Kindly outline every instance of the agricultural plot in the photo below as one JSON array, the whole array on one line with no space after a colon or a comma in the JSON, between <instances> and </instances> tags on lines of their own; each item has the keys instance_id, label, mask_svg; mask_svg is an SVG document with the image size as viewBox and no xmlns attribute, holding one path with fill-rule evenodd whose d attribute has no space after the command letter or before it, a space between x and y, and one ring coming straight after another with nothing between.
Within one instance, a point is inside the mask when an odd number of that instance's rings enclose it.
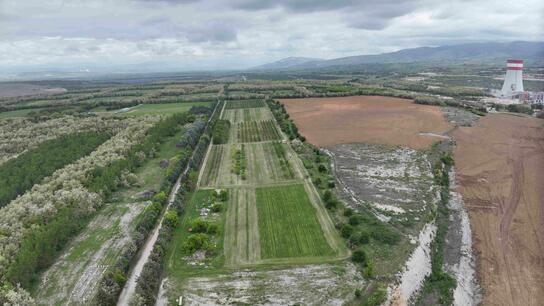
<instances>
[{"instance_id":1,"label":"agricultural plot","mask_svg":"<svg viewBox=\"0 0 544 306\"><path fill-rule=\"evenodd\" d=\"M166 266L169 273L172 277L182 280L189 274L198 273L202 266L218 268L223 266L224 262L223 250L225 214L224 212L230 208L229 201L221 202L221 209L215 212L213 210L213 205L220 201L214 197L215 190L197 190L193 194L188 202L182 219L179 227L175 232L170 249L168 252ZM201 220L208 224L213 224L217 225L215 233L211 233L207 230L203 233L198 230L195 226L195 220ZM205 244L196 249L188 243L190 237L200 234L205 235ZM205 253L214 254L211 258L205 256ZM205 215L201 212L206 211Z\"/></svg>"},{"instance_id":2,"label":"agricultural plot","mask_svg":"<svg viewBox=\"0 0 544 306\"><path fill-rule=\"evenodd\" d=\"M228 101L226 104L225 109L229 110L230 109L236 109L253 108L257 108L266 107L265 101L260 99L258 100L238 100Z\"/></svg>"},{"instance_id":3,"label":"agricultural plot","mask_svg":"<svg viewBox=\"0 0 544 306\"><path fill-rule=\"evenodd\" d=\"M261 252L262 259L297 257L317 257L334 255L334 251L327 242L320 224L316 216L316 211L309 199L302 184L296 185L256 188L256 194Z\"/></svg>"},{"instance_id":4,"label":"agricultural plot","mask_svg":"<svg viewBox=\"0 0 544 306\"><path fill-rule=\"evenodd\" d=\"M207 162L204 166L200 183L203 186L208 186L213 185L216 180L219 176L222 160L224 150L228 147L220 145L216 145L211 147L208 157Z\"/></svg>"},{"instance_id":5,"label":"agricultural plot","mask_svg":"<svg viewBox=\"0 0 544 306\"><path fill-rule=\"evenodd\" d=\"M258 108L246 108L230 109L226 109L223 114L223 119L229 120L231 123L235 124L247 121L264 121L273 120L273 117L271 113L268 108L260 107Z\"/></svg>"},{"instance_id":6,"label":"agricultural plot","mask_svg":"<svg viewBox=\"0 0 544 306\"><path fill-rule=\"evenodd\" d=\"M131 247L133 233L138 217L149 201L111 205L101 211L78 237L70 244L62 257L50 268L44 274L36 291L36 301L41 305L80 304L89 304L97 292L101 276L107 268L114 264L116 260L127 248Z\"/></svg>"},{"instance_id":7,"label":"agricultural plot","mask_svg":"<svg viewBox=\"0 0 544 306\"><path fill-rule=\"evenodd\" d=\"M258 122L254 121L242 122L237 124L237 142L255 142L266 141L281 140L282 138L273 120L265 121Z\"/></svg>"},{"instance_id":8,"label":"agricultural plot","mask_svg":"<svg viewBox=\"0 0 544 306\"><path fill-rule=\"evenodd\" d=\"M207 162L204 167L200 184L201 187L210 187L214 188L219 187L252 186L258 184L272 184L292 181L301 178L295 171L287 155L286 144L277 143L251 143L231 145L212 146ZM236 165L237 161L236 152L242 148L242 144L244 148L244 170L245 178L239 172L241 165Z\"/></svg>"},{"instance_id":9,"label":"agricultural plot","mask_svg":"<svg viewBox=\"0 0 544 306\"><path fill-rule=\"evenodd\" d=\"M252 188L238 188L230 190L230 204L227 210L225 226L225 242L224 246L225 264L228 268L245 264L256 263L260 258L260 247L257 211L255 196L255 190Z\"/></svg>"}]
</instances>

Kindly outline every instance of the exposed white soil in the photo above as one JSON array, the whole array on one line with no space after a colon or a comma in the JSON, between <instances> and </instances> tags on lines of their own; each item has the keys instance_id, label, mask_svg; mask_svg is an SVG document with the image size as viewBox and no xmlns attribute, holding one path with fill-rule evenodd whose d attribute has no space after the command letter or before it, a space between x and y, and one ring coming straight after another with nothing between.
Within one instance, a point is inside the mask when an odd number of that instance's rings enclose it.
<instances>
[{"instance_id":1,"label":"exposed white soil","mask_svg":"<svg viewBox=\"0 0 544 306\"><path fill-rule=\"evenodd\" d=\"M420 233L418 239L419 244L412 253L405 265L402 272L398 273L398 284L388 288L388 299L385 305L407 305L410 300L421 288L426 276L428 276L431 272L431 252L430 245L436 234L436 225L432 222L425 225L425 226Z\"/></svg>"},{"instance_id":2,"label":"exposed white soil","mask_svg":"<svg viewBox=\"0 0 544 306\"><path fill-rule=\"evenodd\" d=\"M453 258L444 262L444 270L452 275L457 280L457 285L454 291L454 305L478 305L481 301L481 291L476 278L476 263L472 248L472 235L469 216L464 207L463 199L460 193L456 191L455 171L451 170L449 175L450 177L450 200L448 204L450 211L450 229L456 232L456 237L450 238L454 234L446 236L451 240L456 240L459 242L445 241L449 244L453 244L457 251Z\"/></svg>"},{"instance_id":3,"label":"exposed white soil","mask_svg":"<svg viewBox=\"0 0 544 306\"><path fill-rule=\"evenodd\" d=\"M184 305L225 305L230 304L265 305L291 305L295 304L308 305L341 305L353 299L355 288L363 288L364 280L353 264L347 263L338 266L330 265L310 265L296 268L267 271L244 271L212 277L201 277L189 278L184 285L183 290Z\"/></svg>"}]
</instances>

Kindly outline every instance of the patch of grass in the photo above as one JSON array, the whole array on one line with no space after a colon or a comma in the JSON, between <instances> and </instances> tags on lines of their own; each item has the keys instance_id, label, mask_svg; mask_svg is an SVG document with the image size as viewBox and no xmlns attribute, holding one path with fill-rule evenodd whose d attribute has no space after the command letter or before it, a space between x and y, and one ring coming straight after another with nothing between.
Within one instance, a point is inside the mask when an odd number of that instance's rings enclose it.
<instances>
[{"instance_id":1,"label":"patch of grass","mask_svg":"<svg viewBox=\"0 0 544 306\"><path fill-rule=\"evenodd\" d=\"M256 189L257 206L261 251L261 259L278 258L324 256L334 255L333 251L326 241L320 224L316 216L316 212L307 195L303 185L292 185L288 186L264 187Z\"/></svg>"}]
</instances>

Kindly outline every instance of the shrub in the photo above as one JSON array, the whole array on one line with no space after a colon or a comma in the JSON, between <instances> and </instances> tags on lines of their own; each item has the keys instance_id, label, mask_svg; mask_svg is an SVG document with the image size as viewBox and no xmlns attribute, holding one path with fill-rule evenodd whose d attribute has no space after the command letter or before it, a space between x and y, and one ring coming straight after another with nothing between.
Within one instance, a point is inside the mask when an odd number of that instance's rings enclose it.
<instances>
[{"instance_id":1,"label":"shrub","mask_svg":"<svg viewBox=\"0 0 544 306\"><path fill-rule=\"evenodd\" d=\"M324 173L328 171L327 167L323 164L320 164L318 167L318 171L322 173Z\"/></svg>"},{"instance_id":2,"label":"shrub","mask_svg":"<svg viewBox=\"0 0 544 306\"><path fill-rule=\"evenodd\" d=\"M208 235L203 233L198 233L194 234L191 234L184 243L183 248L184 251L190 254L191 254L198 250L207 250L211 248L211 246L210 239Z\"/></svg>"},{"instance_id":3,"label":"shrub","mask_svg":"<svg viewBox=\"0 0 544 306\"><path fill-rule=\"evenodd\" d=\"M219 203L214 203L212 206L211 211L215 213L221 212L223 209L223 204Z\"/></svg>"},{"instance_id":4,"label":"shrub","mask_svg":"<svg viewBox=\"0 0 544 306\"><path fill-rule=\"evenodd\" d=\"M368 232L366 231L361 231L359 234L359 238L358 242L361 244L365 244L369 243L370 239L370 236Z\"/></svg>"},{"instance_id":5,"label":"shrub","mask_svg":"<svg viewBox=\"0 0 544 306\"><path fill-rule=\"evenodd\" d=\"M353 209L349 208L346 208L344 211L344 216L349 217L354 213Z\"/></svg>"},{"instance_id":6,"label":"shrub","mask_svg":"<svg viewBox=\"0 0 544 306\"><path fill-rule=\"evenodd\" d=\"M360 249L355 250L352 255L352 261L357 262L355 263L365 264L367 257L367 256L363 249L359 248Z\"/></svg>"},{"instance_id":7,"label":"shrub","mask_svg":"<svg viewBox=\"0 0 544 306\"><path fill-rule=\"evenodd\" d=\"M361 223L361 216L357 214L355 214L349 217L349 224L355 226Z\"/></svg>"},{"instance_id":8,"label":"shrub","mask_svg":"<svg viewBox=\"0 0 544 306\"><path fill-rule=\"evenodd\" d=\"M340 229L340 230L342 237L346 238L350 237L353 232L353 227L351 225L347 224L343 224Z\"/></svg>"}]
</instances>

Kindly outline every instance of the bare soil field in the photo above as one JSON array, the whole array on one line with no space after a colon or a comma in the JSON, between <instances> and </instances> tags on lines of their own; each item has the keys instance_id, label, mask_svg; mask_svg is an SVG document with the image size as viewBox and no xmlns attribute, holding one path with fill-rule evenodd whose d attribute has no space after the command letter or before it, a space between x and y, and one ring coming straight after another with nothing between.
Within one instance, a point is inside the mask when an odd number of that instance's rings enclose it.
<instances>
[{"instance_id":1,"label":"bare soil field","mask_svg":"<svg viewBox=\"0 0 544 306\"><path fill-rule=\"evenodd\" d=\"M444 138L439 136L452 129L453 125L445 120L439 107L415 104L410 100L390 97L370 96L354 96L352 97L291 99L283 99L279 101L286 106L287 111L294 120L301 133L313 144L322 147L345 143L363 142L377 144L399 145L417 149L422 149Z\"/></svg>"},{"instance_id":2,"label":"bare soil field","mask_svg":"<svg viewBox=\"0 0 544 306\"><path fill-rule=\"evenodd\" d=\"M199 277L186 279L181 287L173 289L174 296L184 296L184 305L336 305L340 306L353 299L355 288L361 288L365 282L362 276L350 262L334 265L309 265L286 269L265 271L260 270L254 271L243 270L238 272L209 277Z\"/></svg>"},{"instance_id":3,"label":"bare soil field","mask_svg":"<svg viewBox=\"0 0 544 306\"><path fill-rule=\"evenodd\" d=\"M536 119L503 114L491 114L483 118L473 127L461 127L452 133L458 145L454 152L459 189L464 199L472 225L474 246L478 255L478 276L484 289L483 305L539 305L544 297L544 121Z\"/></svg>"}]
</instances>

